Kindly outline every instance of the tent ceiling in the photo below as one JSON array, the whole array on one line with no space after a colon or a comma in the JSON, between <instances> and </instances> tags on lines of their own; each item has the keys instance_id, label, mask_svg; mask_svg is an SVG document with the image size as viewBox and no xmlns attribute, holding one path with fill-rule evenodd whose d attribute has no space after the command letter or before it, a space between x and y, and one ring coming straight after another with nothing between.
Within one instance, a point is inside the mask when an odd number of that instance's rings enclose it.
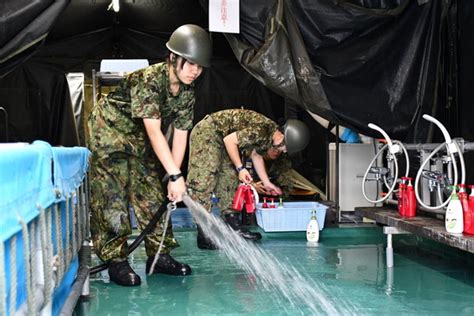
<instances>
[{"instance_id":1,"label":"tent ceiling","mask_svg":"<svg viewBox=\"0 0 474 316\"><path fill-rule=\"evenodd\" d=\"M107 9L111 0L72 0L66 9L61 15L48 36L49 41L67 37L73 35L81 34L103 28L107 28L116 25L124 28L128 28L148 33L154 33L158 34L163 33L168 34L182 24L187 23L191 23L206 27L207 25L207 16L198 1L188 0L176 0L134 1L130 0L126 1L120 0L120 11L117 13Z\"/></svg>"},{"instance_id":2,"label":"tent ceiling","mask_svg":"<svg viewBox=\"0 0 474 316\"><path fill-rule=\"evenodd\" d=\"M461 107L464 113L470 110L469 85L473 76L469 66L472 59L472 1L350 0L339 1L318 0L249 0L240 2L241 33L235 36L212 33L214 58L223 56L237 59L244 68L267 87L320 115L361 132L372 132L366 127L369 121L385 128L394 137L413 140L425 140L427 123L418 124L421 113L431 113L442 119L447 111L453 127L463 131L471 125L459 122ZM107 10L111 0L2 0L0 4L3 19L0 31L0 79L27 61L34 61L71 71L78 71L82 65L96 63L104 58L148 58L152 63L166 56L165 42L176 27L186 23L194 23L206 28L208 23L206 9L209 0L121 0L121 10L117 13ZM465 104L458 107L458 98Z\"/></svg>"}]
</instances>

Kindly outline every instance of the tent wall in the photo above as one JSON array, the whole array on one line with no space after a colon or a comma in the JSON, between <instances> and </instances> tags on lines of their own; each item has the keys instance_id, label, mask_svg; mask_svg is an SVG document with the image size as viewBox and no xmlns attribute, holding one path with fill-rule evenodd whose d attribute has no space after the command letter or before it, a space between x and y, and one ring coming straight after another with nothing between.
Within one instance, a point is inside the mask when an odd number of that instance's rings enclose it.
<instances>
[{"instance_id":1,"label":"tent wall","mask_svg":"<svg viewBox=\"0 0 474 316\"><path fill-rule=\"evenodd\" d=\"M474 30L474 2L465 0L356 0L338 1L316 0L311 1L254 0L241 2L241 34L235 35L213 33L213 68L205 73L198 84L197 119L210 112L223 108L238 106L254 108L276 119L282 116L284 97L325 118L363 133L379 137L366 127L371 121L385 128L391 136L407 142L440 141L439 131L420 118L423 113L432 114L446 125L454 137L464 137L468 140L474 139L472 123L471 88L474 74L472 34ZM119 14L107 10L110 0L35 1L7 0L0 5L4 17L0 35L0 89L2 96L0 106L8 108L13 139L27 141L37 138L50 141L55 145L74 143L73 120L65 77L67 72L83 72L88 80L92 69L97 69L102 58L147 58L151 63L163 60L166 54L165 43L171 33L179 24L192 23L207 27L207 0L122 1Z\"/></svg>"}]
</instances>

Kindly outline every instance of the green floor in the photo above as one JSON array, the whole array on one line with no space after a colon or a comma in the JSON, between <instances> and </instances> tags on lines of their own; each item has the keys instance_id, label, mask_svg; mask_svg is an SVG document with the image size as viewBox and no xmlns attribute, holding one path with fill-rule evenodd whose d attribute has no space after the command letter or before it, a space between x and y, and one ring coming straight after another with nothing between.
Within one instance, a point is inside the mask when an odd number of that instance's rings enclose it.
<instances>
[{"instance_id":1,"label":"green floor","mask_svg":"<svg viewBox=\"0 0 474 316\"><path fill-rule=\"evenodd\" d=\"M306 246L304 233L265 234L260 246L287 265L292 266L305 275L309 281L316 281L324 289L327 299L345 315L474 315L474 257L470 254L411 236L394 236L394 269L387 269L385 265L385 237L379 227L365 228L325 228L317 248L310 248ZM303 306L287 306L283 309L281 299L277 300L260 286L255 276L247 275L217 251L200 251L195 244L196 231L177 231L176 236L182 246L172 253L175 258L192 266L193 274L186 277L175 277L163 275L145 276L145 258L144 249L140 247L131 257L132 266L142 278L142 286L134 288L121 287L109 282L106 271L90 281L91 295L90 300L81 300L76 307L75 315L306 315L313 314Z\"/></svg>"}]
</instances>

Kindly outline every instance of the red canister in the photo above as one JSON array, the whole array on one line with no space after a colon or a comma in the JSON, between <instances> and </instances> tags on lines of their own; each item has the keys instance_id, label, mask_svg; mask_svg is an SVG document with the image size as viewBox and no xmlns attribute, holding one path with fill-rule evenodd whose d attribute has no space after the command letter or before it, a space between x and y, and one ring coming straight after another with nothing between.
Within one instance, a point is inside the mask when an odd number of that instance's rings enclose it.
<instances>
[{"instance_id":1,"label":"red canister","mask_svg":"<svg viewBox=\"0 0 474 316\"><path fill-rule=\"evenodd\" d=\"M470 185L469 187L471 190L470 194L468 197L467 206L465 209L463 204L463 220L464 228L463 232L467 234L474 235L474 185Z\"/></svg>"},{"instance_id":2,"label":"red canister","mask_svg":"<svg viewBox=\"0 0 474 316\"><path fill-rule=\"evenodd\" d=\"M245 184L240 184L237 189L233 199L232 208L236 211L241 211L244 205L245 200L245 196L247 189L247 185Z\"/></svg>"},{"instance_id":3,"label":"red canister","mask_svg":"<svg viewBox=\"0 0 474 316\"><path fill-rule=\"evenodd\" d=\"M253 191L250 186L249 184L245 193L245 208L247 213L254 213L256 207L255 202L255 197Z\"/></svg>"},{"instance_id":4,"label":"red canister","mask_svg":"<svg viewBox=\"0 0 474 316\"><path fill-rule=\"evenodd\" d=\"M406 177L401 177L401 181L399 185L398 196L398 209L400 216L405 216L404 201L406 193Z\"/></svg>"},{"instance_id":5,"label":"red canister","mask_svg":"<svg viewBox=\"0 0 474 316\"><path fill-rule=\"evenodd\" d=\"M406 199L404 200L404 204L406 201L406 205L404 205L405 215L403 216L408 217L415 217L416 215L416 203L417 203L413 185L412 186L411 180L412 182L412 178L407 178L408 183L406 187Z\"/></svg>"}]
</instances>

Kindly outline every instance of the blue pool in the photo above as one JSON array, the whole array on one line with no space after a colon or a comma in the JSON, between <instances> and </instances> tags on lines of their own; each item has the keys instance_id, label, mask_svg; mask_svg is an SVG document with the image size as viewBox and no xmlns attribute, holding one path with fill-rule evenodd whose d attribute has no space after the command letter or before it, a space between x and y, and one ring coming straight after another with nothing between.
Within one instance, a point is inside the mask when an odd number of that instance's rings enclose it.
<instances>
[{"instance_id":1,"label":"blue pool","mask_svg":"<svg viewBox=\"0 0 474 316\"><path fill-rule=\"evenodd\" d=\"M282 262L293 267L307 278L321 287L330 303L338 307L339 314L352 315L472 315L474 311L474 276L473 267L474 257L470 254L409 235L394 236L394 253L395 268L386 269L385 254L386 240L381 228L370 224L361 226L353 226L323 229L318 247L307 247L304 233L263 233L264 238L258 245ZM191 265L194 273L186 277L175 277L163 275L144 276L146 255L140 246L131 258L131 264L144 281L139 288L126 288L110 283L106 271L91 279L91 297L78 303L75 315L311 315L312 311L303 306L291 306L281 298L275 297L259 286L258 280L244 272L217 251L198 250L195 243L196 231L188 230L177 230L176 236L182 246L172 253L175 258Z\"/></svg>"}]
</instances>

